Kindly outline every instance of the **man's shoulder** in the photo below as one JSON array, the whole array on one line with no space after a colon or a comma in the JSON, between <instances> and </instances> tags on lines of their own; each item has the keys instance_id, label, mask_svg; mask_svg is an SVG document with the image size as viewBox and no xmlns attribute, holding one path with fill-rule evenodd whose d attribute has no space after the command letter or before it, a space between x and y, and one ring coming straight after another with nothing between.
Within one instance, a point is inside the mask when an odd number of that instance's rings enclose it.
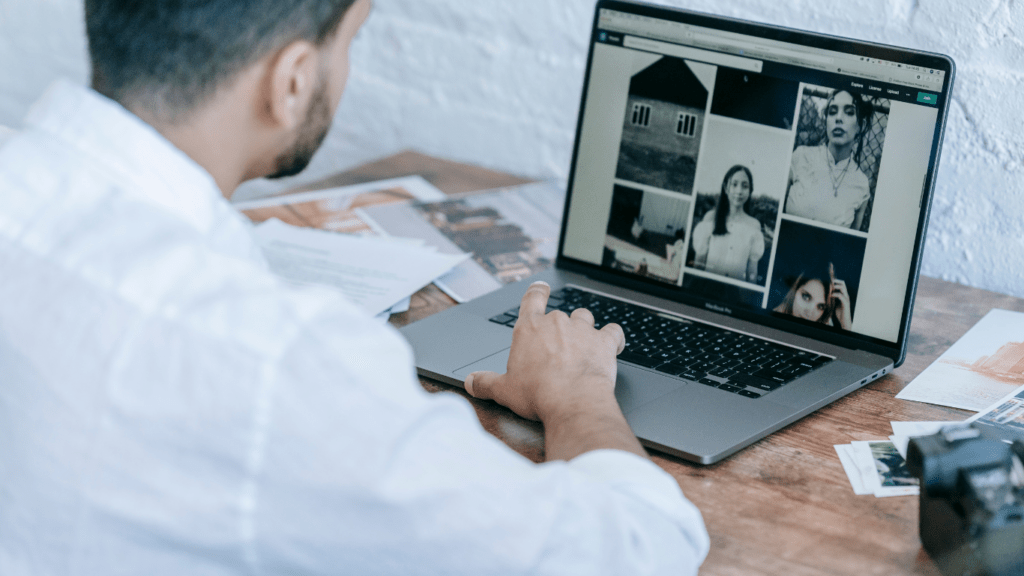
<instances>
[{"instance_id":1,"label":"man's shoulder","mask_svg":"<svg viewBox=\"0 0 1024 576\"><path fill-rule=\"evenodd\" d=\"M326 289L300 288L284 283L269 272L241 218L229 208L213 210L215 234L209 234L173 213L127 190L132 181L104 174L101 164L91 165L81 156L42 136L20 133L0 154L0 235L8 239L6 254L31 262L39 277L24 277L14 281L44 283L44 270L58 270L66 292L89 293L116 303L171 330L197 331L224 344L257 348L264 353L279 351L293 335L320 318L330 316L342 326L363 326L357 319L366 315L339 295Z\"/></svg>"}]
</instances>

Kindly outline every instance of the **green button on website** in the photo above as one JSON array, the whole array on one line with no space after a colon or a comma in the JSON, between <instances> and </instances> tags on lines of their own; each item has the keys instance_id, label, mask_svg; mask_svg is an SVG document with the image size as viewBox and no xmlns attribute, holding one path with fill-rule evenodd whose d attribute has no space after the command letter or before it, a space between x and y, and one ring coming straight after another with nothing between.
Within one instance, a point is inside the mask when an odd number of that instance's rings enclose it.
<instances>
[{"instance_id":1,"label":"green button on website","mask_svg":"<svg viewBox=\"0 0 1024 576\"><path fill-rule=\"evenodd\" d=\"M933 104L937 103L937 96L933 94L919 92L917 97L917 101L922 103Z\"/></svg>"}]
</instances>

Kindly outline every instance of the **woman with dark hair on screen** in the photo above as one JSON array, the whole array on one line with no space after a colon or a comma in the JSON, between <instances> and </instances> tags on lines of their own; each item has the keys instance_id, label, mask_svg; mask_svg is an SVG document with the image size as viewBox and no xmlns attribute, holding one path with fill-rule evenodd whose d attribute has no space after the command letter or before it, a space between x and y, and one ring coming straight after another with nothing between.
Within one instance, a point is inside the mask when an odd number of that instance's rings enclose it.
<instances>
[{"instance_id":1,"label":"woman with dark hair on screen","mask_svg":"<svg viewBox=\"0 0 1024 576\"><path fill-rule=\"evenodd\" d=\"M781 303L773 311L850 331L852 323L852 313L849 293L845 281L835 278L833 265L829 264L828 270L815 273L803 273L794 278L786 278L785 282L789 287L789 291Z\"/></svg>"},{"instance_id":2,"label":"woman with dark hair on screen","mask_svg":"<svg viewBox=\"0 0 1024 576\"><path fill-rule=\"evenodd\" d=\"M791 165L789 189L785 212L792 215L859 231L870 197L868 178L860 168L862 141L870 123L871 107L858 93L843 89L834 91L825 104L825 140L820 146L800 146L794 151Z\"/></svg>"},{"instance_id":3,"label":"woman with dark hair on screen","mask_svg":"<svg viewBox=\"0 0 1024 576\"><path fill-rule=\"evenodd\" d=\"M723 180L716 208L708 213L693 230L693 245L695 253L694 267L712 273L749 282L757 282L758 264L765 251L765 242L760 222L750 214L750 205L753 192L753 179L751 171L746 166L736 165L727 171Z\"/></svg>"}]
</instances>

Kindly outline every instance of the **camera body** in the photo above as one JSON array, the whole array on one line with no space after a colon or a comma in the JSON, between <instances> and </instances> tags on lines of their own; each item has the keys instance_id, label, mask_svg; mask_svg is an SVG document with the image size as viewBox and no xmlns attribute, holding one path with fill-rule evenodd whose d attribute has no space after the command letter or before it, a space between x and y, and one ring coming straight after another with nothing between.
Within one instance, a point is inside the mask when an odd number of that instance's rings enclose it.
<instances>
[{"instance_id":1,"label":"camera body","mask_svg":"<svg viewBox=\"0 0 1024 576\"><path fill-rule=\"evenodd\" d=\"M919 531L922 544L943 574L961 576L1024 576L1024 448L1024 443L1017 441L1012 446L1000 440L988 437L980 430L971 426L948 426L935 435L911 439L908 449L907 467L920 481Z\"/></svg>"}]
</instances>

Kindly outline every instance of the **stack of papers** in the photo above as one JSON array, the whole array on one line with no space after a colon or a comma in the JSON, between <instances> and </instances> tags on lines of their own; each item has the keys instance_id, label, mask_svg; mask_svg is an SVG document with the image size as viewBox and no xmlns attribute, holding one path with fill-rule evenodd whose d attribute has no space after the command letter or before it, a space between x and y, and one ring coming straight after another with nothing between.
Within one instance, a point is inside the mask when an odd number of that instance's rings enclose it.
<instances>
[{"instance_id":1,"label":"stack of papers","mask_svg":"<svg viewBox=\"0 0 1024 576\"><path fill-rule=\"evenodd\" d=\"M370 236L355 236L290 225L274 218L255 227L254 235L262 248L272 272L293 283L325 285L334 288L372 315L380 315L386 318L396 304L402 304L416 291L469 258L469 254L444 254L422 243Z\"/></svg>"},{"instance_id":2,"label":"stack of papers","mask_svg":"<svg viewBox=\"0 0 1024 576\"><path fill-rule=\"evenodd\" d=\"M836 445L835 449L856 495L872 494L877 497L915 495L919 494L917 478L911 475L907 469L905 459L897 450L892 441L866 441L843 445Z\"/></svg>"},{"instance_id":3,"label":"stack of papers","mask_svg":"<svg viewBox=\"0 0 1024 576\"><path fill-rule=\"evenodd\" d=\"M919 491L917 478L911 475L906 466L907 447L911 437L931 435L938 432L943 426L957 424L961 422L891 422L893 432L888 441L863 441L834 447L847 474L856 495L872 494L878 497L917 495Z\"/></svg>"}]
</instances>

